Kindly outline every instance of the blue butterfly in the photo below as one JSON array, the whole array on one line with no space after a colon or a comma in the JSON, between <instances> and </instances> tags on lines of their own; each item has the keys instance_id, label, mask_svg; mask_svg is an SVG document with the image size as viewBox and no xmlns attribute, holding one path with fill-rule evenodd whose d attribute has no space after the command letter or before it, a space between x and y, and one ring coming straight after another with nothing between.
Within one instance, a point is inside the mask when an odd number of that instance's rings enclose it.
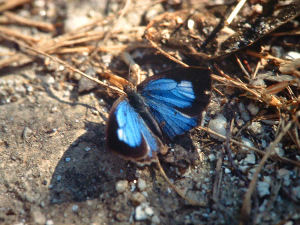
<instances>
[{"instance_id":1,"label":"blue butterfly","mask_svg":"<svg viewBox=\"0 0 300 225\"><path fill-rule=\"evenodd\" d=\"M108 149L109 149L126 159L143 162L150 162L156 160L157 154L166 152L166 143L172 140L177 136L183 134L196 126L201 118L201 112L205 109L209 102L210 98L211 82L210 71L205 69L191 68L178 68L150 77L137 86L137 88L130 86L125 87L126 96L122 96L114 103L110 112L106 130L106 140Z\"/></svg>"}]
</instances>

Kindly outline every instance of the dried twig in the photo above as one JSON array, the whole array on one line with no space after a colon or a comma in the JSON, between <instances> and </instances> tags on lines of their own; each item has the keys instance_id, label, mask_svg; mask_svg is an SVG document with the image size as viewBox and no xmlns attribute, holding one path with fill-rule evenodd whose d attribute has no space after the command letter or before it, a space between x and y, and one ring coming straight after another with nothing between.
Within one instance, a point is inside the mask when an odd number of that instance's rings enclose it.
<instances>
[{"instance_id":1,"label":"dried twig","mask_svg":"<svg viewBox=\"0 0 300 225\"><path fill-rule=\"evenodd\" d=\"M32 20L27 18L22 17L11 12L5 12L4 14L8 19L10 23L15 22L19 24L38 28L42 30L51 32L55 31L55 26L52 24L45 22Z\"/></svg>"},{"instance_id":2,"label":"dried twig","mask_svg":"<svg viewBox=\"0 0 300 225\"><path fill-rule=\"evenodd\" d=\"M2 12L6 10L12 9L21 5L31 2L31 0L7 0L4 4L0 6L0 12Z\"/></svg>"}]
</instances>

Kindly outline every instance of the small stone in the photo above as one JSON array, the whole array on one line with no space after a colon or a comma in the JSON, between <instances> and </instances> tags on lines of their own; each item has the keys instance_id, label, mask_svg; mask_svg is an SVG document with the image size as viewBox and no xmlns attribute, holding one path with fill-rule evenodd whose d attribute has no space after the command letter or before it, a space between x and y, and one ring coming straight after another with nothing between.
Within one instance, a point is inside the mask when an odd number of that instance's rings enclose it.
<instances>
[{"instance_id":1,"label":"small stone","mask_svg":"<svg viewBox=\"0 0 300 225\"><path fill-rule=\"evenodd\" d=\"M264 131L262 126L260 122L252 122L248 128L250 131L257 135L263 133L263 131Z\"/></svg>"},{"instance_id":2,"label":"small stone","mask_svg":"<svg viewBox=\"0 0 300 225\"><path fill-rule=\"evenodd\" d=\"M55 106L54 106L50 109L50 113L53 113L58 111L58 108Z\"/></svg>"},{"instance_id":3,"label":"small stone","mask_svg":"<svg viewBox=\"0 0 300 225\"><path fill-rule=\"evenodd\" d=\"M46 223L46 219L44 215L42 214L40 210L36 209L38 210L34 210L32 213L32 216L35 223L36 224L44 224Z\"/></svg>"},{"instance_id":4,"label":"small stone","mask_svg":"<svg viewBox=\"0 0 300 225\"><path fill-rule=\"evenodd\" d=\"M23 139L26 140L31 136L33 132L30 128L26 127L25 127L22 134Z\"/></svg>"},{"instance_id":5,"label":"small stone","mask_svg":"<svg viewBox=\"0 0 300 225\"><path fill-rule=\"evenodd\" d=\"M284 51L283 47L279 46L273 46L272 45L271 50L272 55L278 58L281 58L283 55Z\"/></svg>"},{"instance_id":6,"label":"small stone","mask_svg":"<svg viewBox=\"0 0 300 225\"><path fill-rule=\"evenodd\" d=\"M252 115L254 116L255 115L259 112L259 107L256 105L252 103L250 103L247 108L251 114Z\"/></svg>"},{"instance_id":7,"label":"small stone","mask_svg":"<svg viewBox=\"0 0 300 225\"><path fill-rule=\"evenodd\" d=\"M56 179L58 182L61 180L62 176L60 175L58 175Z\"/></svg>"},{"instance_id":8,"label":"small stone","mask_svg":"<svg viewBox=\"0 0 300 225\"><path fill-rule=\"evenodd\" d=\"M121 180L117 182L116 185L116 190L118 193L122 193L126 191L128 188L128 181L126 180Z\"/></svg>"},{"instance_id":9,"label":"small stone","mask_svg":"<svg viewBox=\"0 0 300 225\"><path fill-rule=\"evenodd\" d=\"M138 205L141 204L141 203L146 201L146 199L144 195L139 192L137 192L133 194L131 198L131 202L132 201L134 205Z\"/></svg>"},{"instance_id":10,"label":"small stone","mask_svg":"<svg viewBox=\"0 0 300 225\"><path fill-rule=\"evenodd\" d=\"M258 192L260 197L263 197L270 194L269 187L270 189L270 184L266 182L258 182L257 187Z\"/></svg>"},{"instance_id":11,"label":"small stone","mask_svg":"<svg viewBox=\"0 0 300 225\"><path fill-rule=\"evenodd\" d=\"M86 147L83 149L87 152L91 150L91 148L87 146L88 147Z\"/></svg>"},{"instance_id":12,"label":"small stone","mask_svg":"<svg viewBox=\"0 0 300 225\"><path fill-rule=\"evenodd\" d=\"M243 144L249 147L253 147L253 144L248 138L242 137L241 140ZM250 150L246 147L242 147L243 150Z\"/></svg>"},{"instance_id":13,"label":"small stone","mask_svg":"<svg viewBox=\"0 0 300 225\"><path fill-rule=\"evenodd\" d=\"M65 160L65 162L68 162L72 159L70 157L66 157Z\"/></svg>"},{"instance_id":14,"label":"small stone","mask_svg":"<svg viewBox=\"0 0 300 225\"><path fill-rule=\"evenodd\" d=\"M154 215L151 220L152 224L160 224L160 220L158 216L156 215Z\"/></svg>"},{"instance_id":15,"label":"small stone","mask_svg":"<svg viewBox=\"0 0 300 225\"><path fill-rule=\"evenodd\" d=\"M284 225L294 225L293 221L286 221L288 222L284 223Z\"/></svg>"},{"instance_id":16,"label":"small stone","mask_svg":"<svg viewBox=\"0 0 300 225\"><path fill-rule=\"evenodd\" d=\"M244 174L249 168L249 166L246 166L240 165L239 168Z\"/></svg>"},{"instance_id":17,"label":"small stone","mask_svg":"<svg viewBox=\"0 0 300 225\"><path fill-rule=\"evenodd\" d=\"M230 174L232 172L227 168L225 168L224 171L226 174Z\"/></svg>"},{"instance_id":18,"label":"small stone","mask_svg":"<svg viewBox=\"0 0 300 225\"><path fill-rule=\"evenodd\" d=\"M127 218L126 214L120 212L116 214L116 219L121 222L124 221L128 220L127 219Z\"/></svg>"},{"instance_id":19,"label":"small stone","mask_svg":"<svg viewBox=\"0 0 300 225\"><path fill-rule=\"evenodd\" d=\"M72 210L73 212L77 212L79 208L79 206L75 204L75 205L72 206Z\"/></svg>"},{"instance_id":20,"label":"small stone","mask_svg":"<svg viewBox=\"0 0 300 225\"><path fill-rule=\"evenodd\" d=\"M150 206L149 207L147 203L144 203L136 207L135 212L135 219L138 221L145 220L152 216L153 216L154 212L152 208Z\"/></svg>"},{"instance_id":21,"label":"small stone","mask_svg":"<svg viewBox=\"0 0 300 225\"><path fill-rule=\"evenodd\" d=\"M300 58L300 53L298 52L292 51L290 51L286 53L284 58L287 59L293 60L296 59Z\"/></svg>"},{"instance_id":22,"label":"small stone","mask_svg":"<svg viewBox=\"0 0 300 225\"><path fill-rule=\"evenodd\" d=\"M213 131L221 135L226 136L226 131L227 121L225 117L221 114L220 113L217 117L209 121L208 127ZM210 135L214 138L218 140L222 141L223 139L217 136L213 135Z\"/></svg>"},{"instance_id":23,"label":"small stone","mask_svg":"<svg viewBox=\"0 0 300 225\"><path fill-rule=\"evenodd\" d=\"M208 157L210 161L210 162L214 162L216 160L216 156L214 154L210 154Z\"/></svg>"},{"instance_id":24,"label":"small stone","mask_svg":"<svg viewBox=\"0 0 300 225\"><path fill-rule=\"evenodd\" d=\"M54 225L54 224L53 220L47 220L45 224L46 225Z\"/></svg>"},{"instance_id":25,"label":"small stone","mask_svg":"<svg viewBox=\"0 0 300 225\"><path fill-rule=\"evenodd\" d=\"M280 147L275 147L274 149L277 155L281 157L284 157L284 150Z\"/></svg>"},{"instance_id":26,"label":"small stone","mask_svg":"<svg viewBox=\"0 0 300 225\"><path fill-rule=\"evenodd\" d=\"M191 19L190 18L187 22L187 26L189 30L193 30L194 29L195 21Z\"/></svg>"},{"instance_id":27,"label":"small stone","mask_svg":"<svg viewBox=\"0 0 300 225\"><path fill-rule=\"evenodd\" d=\"M239 105L238 105L241 115L242 119L245 121L249 121L250 119L249 113L247 112L244 104L243 103L239 103Z\"/></svg>"},{"instance_id":28,"label":"small stone","mask_svg":"<svg viewBox=\"0 0 300 225\"><path fill-rule=\"evenodd\" d=\"M249 153L249 155L248 153L246 157L243 161L243 163L244 165L255 164L256 160L255 162L255 154L253 153Z\"/></svg>"},{"instance_id":29,"label":"small stone","mask_svg":"<svg viewBox=\"0 0 300 225\"><path fill-rule=\"evenodd\" d=\"M55 79L50 75L49 74L44 77L43 78L43 82L49 85L54 84L55 83Z\"/></svg>"},{"instance_id":30,"label":"small stone","mask_svg":"<svg viewBox=\"0 0 300 225\"><path fill-rule=\"evenodd\" d=\"M283 185L285 186L289 186L291 183L290 174L289 170L285 169L286 168L283 168L279 169L277 173L277 177L280 179L283 179Z\"/></svg>"},{"instance_id":31,"label":"small stone","mask_svg":"<svg viewBox=\"0 0 300 225\"><path fill-rule=\"evenodd\" d=\"M138 188L140 191L144 191L145 190L147 186L145 180L144 180L140 178L138 180L138 185L137 183Z\"/></svg>"},{"instance_id":32,"label":"small stone","mask_svg":"<svg viewBox=\"0 0 300 225\"><path fill-rule=\"evenodd\" d=\"M296 197L299 201L300 199L300 186L298 186L293 188L292 189L292 195Z\"/></svg>"}]
</instances>

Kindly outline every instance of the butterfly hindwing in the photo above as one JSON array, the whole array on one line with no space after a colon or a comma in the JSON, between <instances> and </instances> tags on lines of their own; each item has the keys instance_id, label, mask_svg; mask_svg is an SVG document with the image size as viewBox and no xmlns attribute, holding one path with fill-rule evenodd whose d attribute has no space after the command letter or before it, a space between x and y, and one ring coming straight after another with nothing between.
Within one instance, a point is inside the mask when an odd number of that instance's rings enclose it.
<instances>
[{"instance_id":1,"label":"butterfly hindwing","mask_svg":"<svg viewBox=\"0 0 300 225\"><path fill-rule=\"evenodd\" d=\"M210 71L205 69L183 68L173 70L157 75L156 75L146 80L138 86L138 90L144 98L146 105L149 107L152 114L159 124L164 133L168 138L172 139L176 136L184 133L197 125L201 116L201 112L206 108L210 98L210 90L211 86Z\"/></svg>"},{"instance_id":2,"label":"butterfly hindwing","mask_svg":"<svg viewBox=\"0 0 300 225\"><path fill-rule=\"evenodd\" d=\"M150 159L160 150L161 144L160 140L153 134L140 116L129 103L127 98L121 96L114 104L110 113L109 119L107 127L107 144L108 148L112 150L118 154L126 158L131 159L137 160L142 159Z\"/></svg>"}]
</instances>

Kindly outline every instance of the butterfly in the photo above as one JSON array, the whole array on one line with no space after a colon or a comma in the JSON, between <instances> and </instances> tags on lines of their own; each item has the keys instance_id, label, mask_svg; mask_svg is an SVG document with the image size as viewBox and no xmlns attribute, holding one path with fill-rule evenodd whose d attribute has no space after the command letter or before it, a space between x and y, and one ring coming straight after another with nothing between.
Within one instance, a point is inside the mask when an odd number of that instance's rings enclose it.
<instances>
[{"instance_id":1,"label":"butterfly","mask_svg":"<svg viewBox=\"0 0 300 225\"><path fill-rule=\"evenodd\" d=\"M183 134L196 126L201 118L201 112L205 109L208 104L210 99L211 81L210 72L208 69L190 68L177 68L150 77L145 80L136 87L129 85L124 88L126 95L120 97L113 105L110 112L106 130L106 143L108 148L122 157L133 161L145 163L155 161L158 153L165 153L166 149L165 143L172 141L176 137Z\"/></svg>"}]
</instances>

